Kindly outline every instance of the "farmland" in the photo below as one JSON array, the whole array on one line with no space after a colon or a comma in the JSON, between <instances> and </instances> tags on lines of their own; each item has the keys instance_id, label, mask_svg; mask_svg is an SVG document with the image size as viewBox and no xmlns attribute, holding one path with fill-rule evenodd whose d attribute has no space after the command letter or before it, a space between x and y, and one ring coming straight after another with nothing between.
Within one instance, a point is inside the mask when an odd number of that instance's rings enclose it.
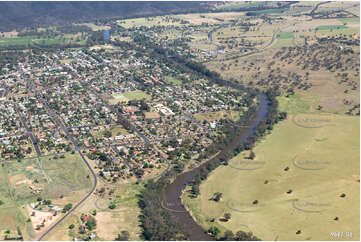
<instances>
[{"instance_id":1,"label":"farmland","mask_svg":"<svg viewBox=\"0 0 361 242\"><path fill-rule=\"evenodd\" d=\"M272 133L259 143L254 150L256 157L253 161L248 159L249 152L244 152L233 158L226 167L217 168L200 187L200 198L188 198L189 193L185 192L183 196L184 203L190 210L196 220L206 229L215 225L225 231L226 229L235 231L241 228L246 231L251 231L260 238L267 240L277 239L282 240L331 240L330 233L341 228L346 231L352 231L352 237L342 239L347 240L353 240L359 238L359 175L359 118L326 114L294 114L275 128ZM209 199L217 192L221 192L223 196L219 203ZM222 221L223 215L228 212L232 214L232 218L227 222ZM339 196L343 193L347 194L345 200ZM257 206L251 203L258 199ZM343 211L343 207L348 207L348 212ZM299 230L303 231L300 235L295 234ZM307 128L308 126L318 127L320 128ZM216 222L209 222L214 218ZM336 216L339 220L335 221Z\"/></svg>"},{"instance_id":2,"label":"farmland","mask_svg":"<svg viewBox=\"0 0 361 242\"><path fill-rule=\"evenodd\" d=\"M50 39L44 38L40 38L33 36L25 36L25 37L5 38L0 38L0 47L15 46L29 46L35 44L47 45L62 44L66 44L72 43L76 42L72 40L72 37L56 38L48 38Z\"/></svg>"}]
</instances>

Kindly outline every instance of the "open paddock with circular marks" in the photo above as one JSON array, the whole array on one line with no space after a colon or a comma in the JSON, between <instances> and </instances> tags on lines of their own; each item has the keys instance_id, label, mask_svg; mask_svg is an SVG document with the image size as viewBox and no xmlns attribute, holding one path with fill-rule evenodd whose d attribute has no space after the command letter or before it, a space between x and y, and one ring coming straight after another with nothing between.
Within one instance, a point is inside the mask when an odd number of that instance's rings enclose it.
<instances>
[{"instance_id":1,"label":"open paddock with circular marks","mask_svg":"<svg viewBox=\"0 0 361 242\"><path fill-rule=\"evenodd\" d=\"M228 208L233 211L240 213L251 213L260 212L262 208L264 208L267 206L263 203L261 203L257 200L249 201L244 201L240 202L231 199L226 202L227 209Z\"/></svg>"},{"instance_id":2,"label":"open paddock with circular marks","mask_svg":"<svg viewBox=\"0 0 361 242\"><path fill-rule=\"evenodd\" d=\"M102 199L100 198L96 200L95 203L95 207L100 211L105 211L109 209L110 201L106 199Z\"/></svg>"},{"instance_id":3,"label":"open paddock with circular marks","mask_svg":"<svg viewBox=\"0 0 361 242\"><path fill-rule=\"evenodd\" d=\"M230 161L229 166L240 171L251 171L259 169L262 169L266 163L265 161L256 161L248 159L237 159L237 158Z\"/></svg>"},{"instance_id":4,"label":"open paddock with circular marks","mask_svg":"<svg viewBox=\"0 0 361 242\"><path fill-rule=\"evenodd\" d=\"M302 159L302 157L299 157L295 156L292 160L293 165L298 168L300 169L314 171L325 169L330 165L332 165L332 162L328 160L322 160L306 159Z\"/></svg>"},{"instance_id":5,"label":"open paddock with circular marks","mask_svg":"<svg viewBox=\"0 0 361 242\"><path fill-rule=\"evenodd\" d=\"M358 240L360 235L359 231L360 193L359 173L360 169L359 117L331 114L324 114L320 112L314 114L310 113L297 115L289 114L287 119L276 125L270 134L256 144L253 150L255 156L253 160L249 159L250 151L244 151L230 161L228 166L221 166L211 173L208 177L200 186L200 195L196 198L189 197L189 192L185 192L182 197L183 203L191 212L193 217L206 229L215 225L223 231L228 229L236 232L242 228L246 231L252 231L255 235L263 240L329 240L336 239L329 236L332 231L349 231L353 233L353 238L342 237L343 240ZM213 214L220 214L221 218L226 213L231 213L231 219L227 222L216 220L209 222ZM235 164L238 168L250 168L252 163L260 165L264 161L260 169L246 170L234 169ZM222 193L221 199L217 202L211 199L215 193ZM247 217L247 227L240 227L240 223ZM316 126L319 128L306 128L302 126ZM303 125L295 125L295 120Z\"/></svg>"},{"instance_id":6,"label":"open paddock with circular marks","mask_svg":"<svg viewBox=\"0 0 361 242\"><path fill-rule=\"evenodd\" d=\"M332 125L332 120L329 116L331 115L318 115L310 114L312 115L306 114L296 114L298 115L293 115L292 120L295 125L300 127L307 128L320 128L325 126Z\"/></svg>"},{"instance_id":7,"label":"open paddock with circular marks","mask_svg":"<svg viewBox=\"0 0 361 242\"><path fill-rule=\"evenodd\" d=\"M326 203L314 202L314 200L302 200L296 199L292 201L292 204L293 208L306 213L320 213L326 211L326 210L331 208L331 203Z\"/></svg>"}]
</instances>

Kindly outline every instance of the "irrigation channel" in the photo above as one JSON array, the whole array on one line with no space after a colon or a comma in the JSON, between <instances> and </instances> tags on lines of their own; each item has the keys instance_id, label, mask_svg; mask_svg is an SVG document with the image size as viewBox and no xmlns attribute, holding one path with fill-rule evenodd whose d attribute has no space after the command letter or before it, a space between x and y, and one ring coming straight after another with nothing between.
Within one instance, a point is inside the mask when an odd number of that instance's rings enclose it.
<instances>
[{"instance_id":1,"label":"irrigation channel","mask_svg":"<svg viewBox=\"0 0 361 242\"><path fill-rule=\"evenodd\" d=\"M170 184L166 187L163 198L162 203L161 202L163 208L168 210L173 217L183 228L188 234L190 240L195 241L204 241L215 240L209 235L208 235L202 227L194 221L192 217L182 204L180 197L187 184L191 182L198 173L200 169L206 165L210 160L200 166L193 169L187 172L181 174L177 176L173 183ZM256 128L260 123L267 116L269 109L269 101L265 94L259 94L259 98L260 102L257 112L255 116L250 122L248 126L244 128L236 138L218 155L212 159L217 159L224 152L229 152L233 150L238 146L244 143L248 137L249 137L255 132Z\"/></svg>"}]
</instances>

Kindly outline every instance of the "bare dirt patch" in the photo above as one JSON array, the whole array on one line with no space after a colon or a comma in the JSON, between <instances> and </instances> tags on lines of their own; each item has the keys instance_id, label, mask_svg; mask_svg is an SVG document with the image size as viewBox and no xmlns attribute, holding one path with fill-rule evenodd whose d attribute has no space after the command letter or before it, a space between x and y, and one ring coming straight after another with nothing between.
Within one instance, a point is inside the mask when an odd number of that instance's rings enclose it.
<instances>
[{"instance_id":1,"label":"bare dirt patch","mask_svg":"<svg viewBox=\"0 0 361 242\"><path fill-rule=\"evenodd\" d=\"M30 184L32 183L31 180L27 179L24 174L19 174L17 175L11 176L9 179L10 184L15 185L13 186L25 184Z\"/></svg>"},{"instance_id":2,"label":"bare dirt patch","mask_svg":"<svg viewBox=\"0 0 361 242\"><path fill-rule=\"evenodd\" d=\"M57 219L61 217L61 213L58 212L56 216L54 216L54 212L52 211L41 211L35 210L29 205L26 206L29 215L31 219L31 222L34 230L36 234L39 234L47 230ZM40 229L36 229L40 224L44 224L44 226L40 226ZM34 216L32 216L30 215L34 214Z\"/></svg>"}]
</instances>

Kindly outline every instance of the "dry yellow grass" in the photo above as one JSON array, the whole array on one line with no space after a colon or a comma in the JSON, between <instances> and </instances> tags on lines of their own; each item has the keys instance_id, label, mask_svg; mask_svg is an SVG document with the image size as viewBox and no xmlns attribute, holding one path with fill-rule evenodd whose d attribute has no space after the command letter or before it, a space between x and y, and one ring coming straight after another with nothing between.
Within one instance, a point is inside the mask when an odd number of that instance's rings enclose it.
<instances>
[{"instance_id":1,"label":"dry yellow grass","mask_svg":"<svg viewBox=\"0 0 361 242\"><path fill-rule=\"evenodd\" d=\"M359 164L360 156L359 117L327 114L300 114L295 117L291 115L288 119L276 126L272 133L256 146L254 150L256 157L254 161L248 160L248 152L244 152L231 160L230 165L217 168L200 187L200 197L196 199L187 198L188 193L184 193L183 200L198 222L207 229L214 224L223 230L229 229L235 232L239 230L251 231L257 236L264 240L358 240L360 236L360 230L359 205L360 201ZM335 231L352 232L352 237L332 237L330 233ZM219 203L209 200L215 192L223 192L223 198ZM233 215L229 222L223 222L219 221L227 211ZM295 125L294 119L297 124L310 125L321 125L321 128L306 128ZM212 218L217 219L213 224L208 220ZM258 199L257 206L251 203ZM347 195L343 198L339 196L343 193ZM296 234L297 230L301 230L301 234ZM288 167L288 171L283 170ZM338 217L337 221L333 220Z\"/></svg>"}]
</instances>

